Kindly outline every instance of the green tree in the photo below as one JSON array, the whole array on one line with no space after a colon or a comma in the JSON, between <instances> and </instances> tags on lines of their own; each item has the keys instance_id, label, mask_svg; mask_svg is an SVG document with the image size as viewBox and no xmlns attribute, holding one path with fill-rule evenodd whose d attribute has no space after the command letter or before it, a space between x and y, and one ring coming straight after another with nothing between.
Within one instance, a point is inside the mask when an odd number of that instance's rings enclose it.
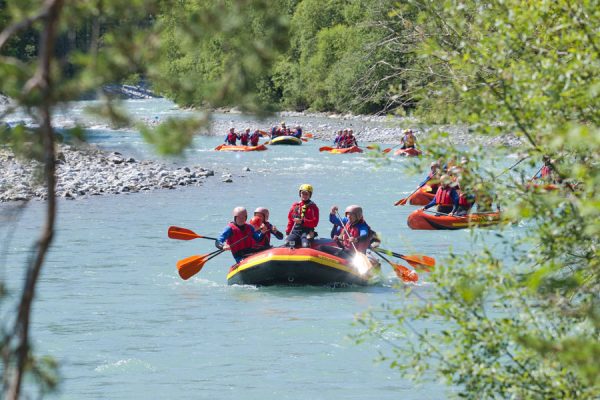
<instances>
[{"instance_id":1,"label":"green tree","mask_svg":"<svg viewBox=\"0 0 600 400\"><path fill-rule=\"evenodd\" d=\"M16 2L0 1L0 77L0 92L14 99L14 106L4 111L9 114L15 106L24 109L40 128L32 129L0 127L1 145L10 147L21 157L30 157L41 162L43 179L48 191L43 227L25 269L24 284L19 296L17 313L5 323L0 342L3 378L3 398L16 400L22 396L22 387L26 375L34 377L40 395L56 389L59 382L56 361L35 354L31 346L30 316L35 299L37 282L47 253L52 243L56 222L55 174L57 137L52 122L54 109L91 92L98 92L103 105L88 111L109 119L115 125L131 124L127 115L118 107L118 103L101 92L102 85L123 81L134 75L146 77L167 93L177 93L181 102L191 105L231 103L247 110L260 110L265 104L256 93L258 78L269 70L277 49L286 43L286 19L266 0L239 0L204 2L200 1L134 0L130 1L102 0L88 2L49 0L42 2L25 0ZM142 129L146 139L163 152L176 153L189 144L195 132L207 123L207 119L195 120L169 120L154 130ZM189 70L197 65L197 60L201 60L202 73L211 74L210 83L205 85L201 79L190 80ZM256 23L259 18L268 25L255 40L247 42L247 32L260 30ZM218 60L203 57L215 47L228 56ZM207 63L234 62L235 68L224 69L220 64L210 68ZM168 65L176 71L163 76L164 65ZM201 42L200 51L190 52L196 42ZM6 301L6 292L1 289L0 293ZM71 131L79 135L81 130L77 128Z\"/></svg>"},{"instance_id":2,"label":"green tree","mask_svg":"<svg viewBox=\"0 0 600 400\"><path fill-rule=\"evenodd\" d=\"M488 151L470 152L472 176L462 184L501 194L507 217L527 222L519 229L499 230L491 234L474 232L477 254L451 254L429 278L433 284L425 297L417 296L422 290L409 292L403 307L391 306L382 318L379 314L365 315L359 320L367 326L365 334L384 338L392 344L392 353L382 356L405 375L419 380L429 370L460 390L459 396L469 398L589 399L600 397L599 289L600 145L599 115L597 96L600 89L600 44L597 28L600 24L600 4L596 1L543 0L535 2L507 1L486 4L474 1L445 1L413 0L394 7L390 12L400 20L413 15L413 33L422 39L414 43L421 71L429 71L427 79L437 85L421 85L418 96L427 100L418 104L420 112L431 119L469 123L476 135L515 135L522 140L521 159L508 170L498 172L498 160ZM530 189L531 169L540 165L543 158L550 162L560 189L552 191ZM442 134L429 144L441 154L459 153L457 149L444 146L447 135ZM417 328L425 323L441 328L425 330ZM499 158L510 153L497 148ZM398 71L411 80L410 71ZM495 235L494 246L487 241Z\"/></svg>"}]
</instances>

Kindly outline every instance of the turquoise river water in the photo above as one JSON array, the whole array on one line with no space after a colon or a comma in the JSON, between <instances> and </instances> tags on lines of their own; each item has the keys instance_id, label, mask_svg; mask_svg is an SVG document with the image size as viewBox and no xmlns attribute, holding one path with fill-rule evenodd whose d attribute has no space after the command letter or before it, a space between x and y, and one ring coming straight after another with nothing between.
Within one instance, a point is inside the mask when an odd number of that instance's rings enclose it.
<instances>
[{"instance_id":1,"label":"turquoise river water","mask_svg":"<svg viewBox=\"0 0 600 400\"><path fill-rule=\"evenodd\" d=\"M213 242L200 239L186 242L167 239L168 225L184 226L206 236L217 236L229 220L232 207L243 204L250 210L262 205L271 209L271 222L283 230L290 205L297 199L297 187L304 182L314 185L314 199L322 213L319 231L322 237L329 234L328 210L333 205L361 204L370 225L384 237L382 247L405 253L422 253L442 260L449 246L456 251L478 251L471 243L469 231L410 231L405 219L415 206L393 207L395 201L409 194L423 177L406 174L408 159L398 159L376 167L365 154L333 155L317 151L326 142L310 141L300 146L274 146L263 152L235 153L213 151L224 135L216 137L199 136L183 159L162 160L166 163L203 166L215 170L216 175L198 187L60 201L56 236L41 277L32 325L34 343L38 354L48 354L59 360L63 379L60 392L48 398L73 399L442 399L450 395L447 388L435 381L420 385L404 380L385 363L375 363L379 351L387 351L387 345L375 340L357 346L349 336L360 331L353 323L356 314L386 304L402 305L406 289L384 263L385 282L374 287L341 289L284 287L261 288L226 285L226 273L233 260L229 253L209 261L201 272L188 281L180 280L175 265L178 259L214 250ZM0 221L0 235L3 245L1 272L12 290L20 289L23 265L32 244L41 229L44 202L34 200L16 222ZM102 127L89 131L89 142L141 159L158 158L134 131L113 131ZM178 114L165 100L128 101L129 110L139 116ZM62 119L83 118L81 101L63 114ZM426 296L431 287L424 273L415 289ZM247 122L244 116L224 114L215 118L231 119L242 128ZM234 183L222 183L221 174L232 173ZM7 211L9 205L0 205L0 211ZM15 312L5 306L3 313Z\"/></svg>"}]
</instances>

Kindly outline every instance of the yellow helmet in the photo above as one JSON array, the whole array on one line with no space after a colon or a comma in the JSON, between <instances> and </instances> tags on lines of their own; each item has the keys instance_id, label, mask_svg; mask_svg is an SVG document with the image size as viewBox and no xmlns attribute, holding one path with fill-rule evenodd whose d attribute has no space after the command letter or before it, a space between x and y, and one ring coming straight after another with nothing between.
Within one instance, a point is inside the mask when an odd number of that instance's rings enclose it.
<instances>
[{"instance_id":1,"label":"yellow helmet","mask_svg":"<svg viewBox=\"0 0 600 400\"><path fill-rule=\"evenodd\" d=\"M299 192L306 191L310 193L312 197L313 190L313 187L309 184L301 184L299 188Z\"/></svg>"}]
</instances>

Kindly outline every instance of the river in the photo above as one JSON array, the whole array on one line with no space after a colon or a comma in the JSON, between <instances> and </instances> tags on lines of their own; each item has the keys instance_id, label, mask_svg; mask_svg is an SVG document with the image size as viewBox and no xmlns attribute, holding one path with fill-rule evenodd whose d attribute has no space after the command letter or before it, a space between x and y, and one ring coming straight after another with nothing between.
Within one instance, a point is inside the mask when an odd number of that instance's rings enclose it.
<instances>
[{"instance_id":1,"label":"river","mask_svg":"<svg viewBox=\"0 0 600 400\"><path fill-rule=\"evenodd\" d=\"M405 254L422 253L442 261L450 245L456 252L475 251L469 231L410 231L405 221L413 206L393 207L395 201L409 194L423 177L407 174L408 159L392 159L391 163L376 164L365 154L333 155L317 151L328 142L309 141L301 146L272 146L265 152L233 153L212 151L224 136L198 136L184 158L161 160L180 165L198 165L216 170L203 186L125 195L103 196L59 201L56 237L42 273L34 309L32 329L36 353L54 356L60 363L63 380L60 392L47 398L70 399L380 399L438 399L448 397L447 388L436 381L418 385L403 379L385 363L375 363L379 350L387 351L386 344L374 340L357 346L349 336L360 331L352 322L358 313L390 303L401 307L407 290L384 263L385 280L380 285L364 288L261 288L226 285L226 273L233 260L229 253L209 261L201 272L186 282L179 278L174 264L181 258L214 250L213 242L199 239L187 242L167 239L168 225L184 226L206 236L218 236L226 225L235 206L243 205L251 211L260 205L270 208L272 224L284 230L288 208L297 198L299 184L310 183L314 188L313 199L321 209L320 236L329 236L328 210L333 205L362 204L367 222L384 237L382 246ZM0 257L9 290L20 290L23 267L28 251L40 232L45 203L33 200L16 221L1 219L0 236L5 247ZM144 159L159 159L135 131L111 130L101 125L88 130L88 140L100 147ZM127 108L137 116L176 115L180 112L164 101L128 101ZM85 120L81 101L62 113L58 120ZM216 119L231 120L239 130L251 122L241 115L219 114ZM414 290L426 296L431 287L424 273ZM221 175L231 173L233 183L223 183ZM10 205L0 205L0 212L6 215ZM4 303L3 315L14 310Z\"/></svg>"}]
</instances>

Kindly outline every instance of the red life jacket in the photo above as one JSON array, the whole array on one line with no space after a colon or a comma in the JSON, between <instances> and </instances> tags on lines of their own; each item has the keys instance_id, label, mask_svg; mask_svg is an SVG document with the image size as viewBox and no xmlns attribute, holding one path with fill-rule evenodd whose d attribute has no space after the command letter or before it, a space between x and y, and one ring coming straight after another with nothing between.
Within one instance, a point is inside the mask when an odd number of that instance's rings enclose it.
<instances>
[{"instance_id":1,"label":"red life jacket","mask_svg":"<svg viewBox=\"0 0 600 400\"><path fill-rule=\"evenodd\" d=\"M245 132L240 135L241 144L243 145L247 145L250 135L247 133Z\"/></svg>"},{"instance_id":2,"label":"red life jacket","mask_svg":"<svg viewBox=\"0 0 600 400\"><path fill-rule=\"evenodd\" d=\"M446 188L440 187L437 191L435 197L435 201L437 205L442 206L453 206L452 198L451 198L450 194L452 189L450 188Z\"/></svg>"},{"instance_id":3,"label":"red life jacket","mask_svg":"<svg viewBox=\"0 0 600 400\"><path fill-rule=\"evenodd\" d=\"M235 133L229 132L227 136L227 140L229 144L235 145L237 140L237 135Z\"/></svg>"},{"instance_id":4,"label":"red life jacket","mask_svg":"<svg viewBox=\"0 0 600 400\"><path fill-rule=\"evenodd\" d=\"M259 141L260 135L256 130L250 137L250 142L252 146L257 146Z\"/></svg>"},{"instance_id":5,"label":"red life jacket","mask_svg":"<svg viewBox=\"0 0 600 400\"><path fill-rule=\"evenodd\" d=\"M367 248L370 246L370 238L372 230L368 224L362 218L354 224L352 224L348 220L345 226L345 230L343 230L343 246L347 249L354 249L354 246L360 252L365 253ZM351 237L356 238L360 238L360 233L359 224L364 223L367 225L369 232L369 237L365 240L359 241L355 243L351 243L348 236L347 237L346 230Z\"/></svg>"},{"instance_id":6,"label":"red life jacket","mask_svg":"<svg viewBox=\"0 0 600 400\"><path fill-rule=\"evenodd\" d=\"M551 173L551 169L549 166L545 165L544 165L541 170L540 173L542 178L544 178L548 177Z\"/></svg>"},{"instance_id":7,"label":"red life jacket","mask_svg":"<svg viewBox=\"0 0 600 400\"><path fill-rule=\"evenodd\" d=\"M319 220L319 210L315 203L309 200L305 204L302 201L294 203L290 209L288 216L288 223L286 231L289 234L294 226L293 218L299 218L303 219L302 228L308 228L306 230L311 230L315 228L318 224Z\"/></svg>"},{"instance_id":8,"label":"red life jacket","mask_svg":"<svg viewBox=\"0 0 600 400\"><path fill-rule=\"evenodd\" d=\"M254 244L254 240L252 234L253 229L252 226L246 223L241 227L237 226L235 223L231 222L227 225L233 230L231 236L227 238L226 243L230 245L232 253L235 254L240 251L248 248L252 248ZM239 241L239 243L232 245L238 241Z\"/></svg>"},{"instance_id":9,"label":"red life jacket","mask_svg":"<svg viewBox=\"0 0 600 400\"><path fill-rule=\"evenodd\" d=\"M470 199L467 198L467 194L463 193L460 193L459 198L459 206L463 207L468 209L469 208L472 206L474 202L468 200Z\"/></svg>"},{"instance_id":10,"label":"red life jacket","mask_svg":"<svg viewBox=\"0 0 600 400\"><path fill-rule=\"evenodd\" d=\"M265 221L264 224L267 228L267 232L263 234L263 238L259 241L254 243L254 247L257 248L267 247L270 246L270 240L271 236L272 224L268 222Z\"/></svg>"}]
</instances>

